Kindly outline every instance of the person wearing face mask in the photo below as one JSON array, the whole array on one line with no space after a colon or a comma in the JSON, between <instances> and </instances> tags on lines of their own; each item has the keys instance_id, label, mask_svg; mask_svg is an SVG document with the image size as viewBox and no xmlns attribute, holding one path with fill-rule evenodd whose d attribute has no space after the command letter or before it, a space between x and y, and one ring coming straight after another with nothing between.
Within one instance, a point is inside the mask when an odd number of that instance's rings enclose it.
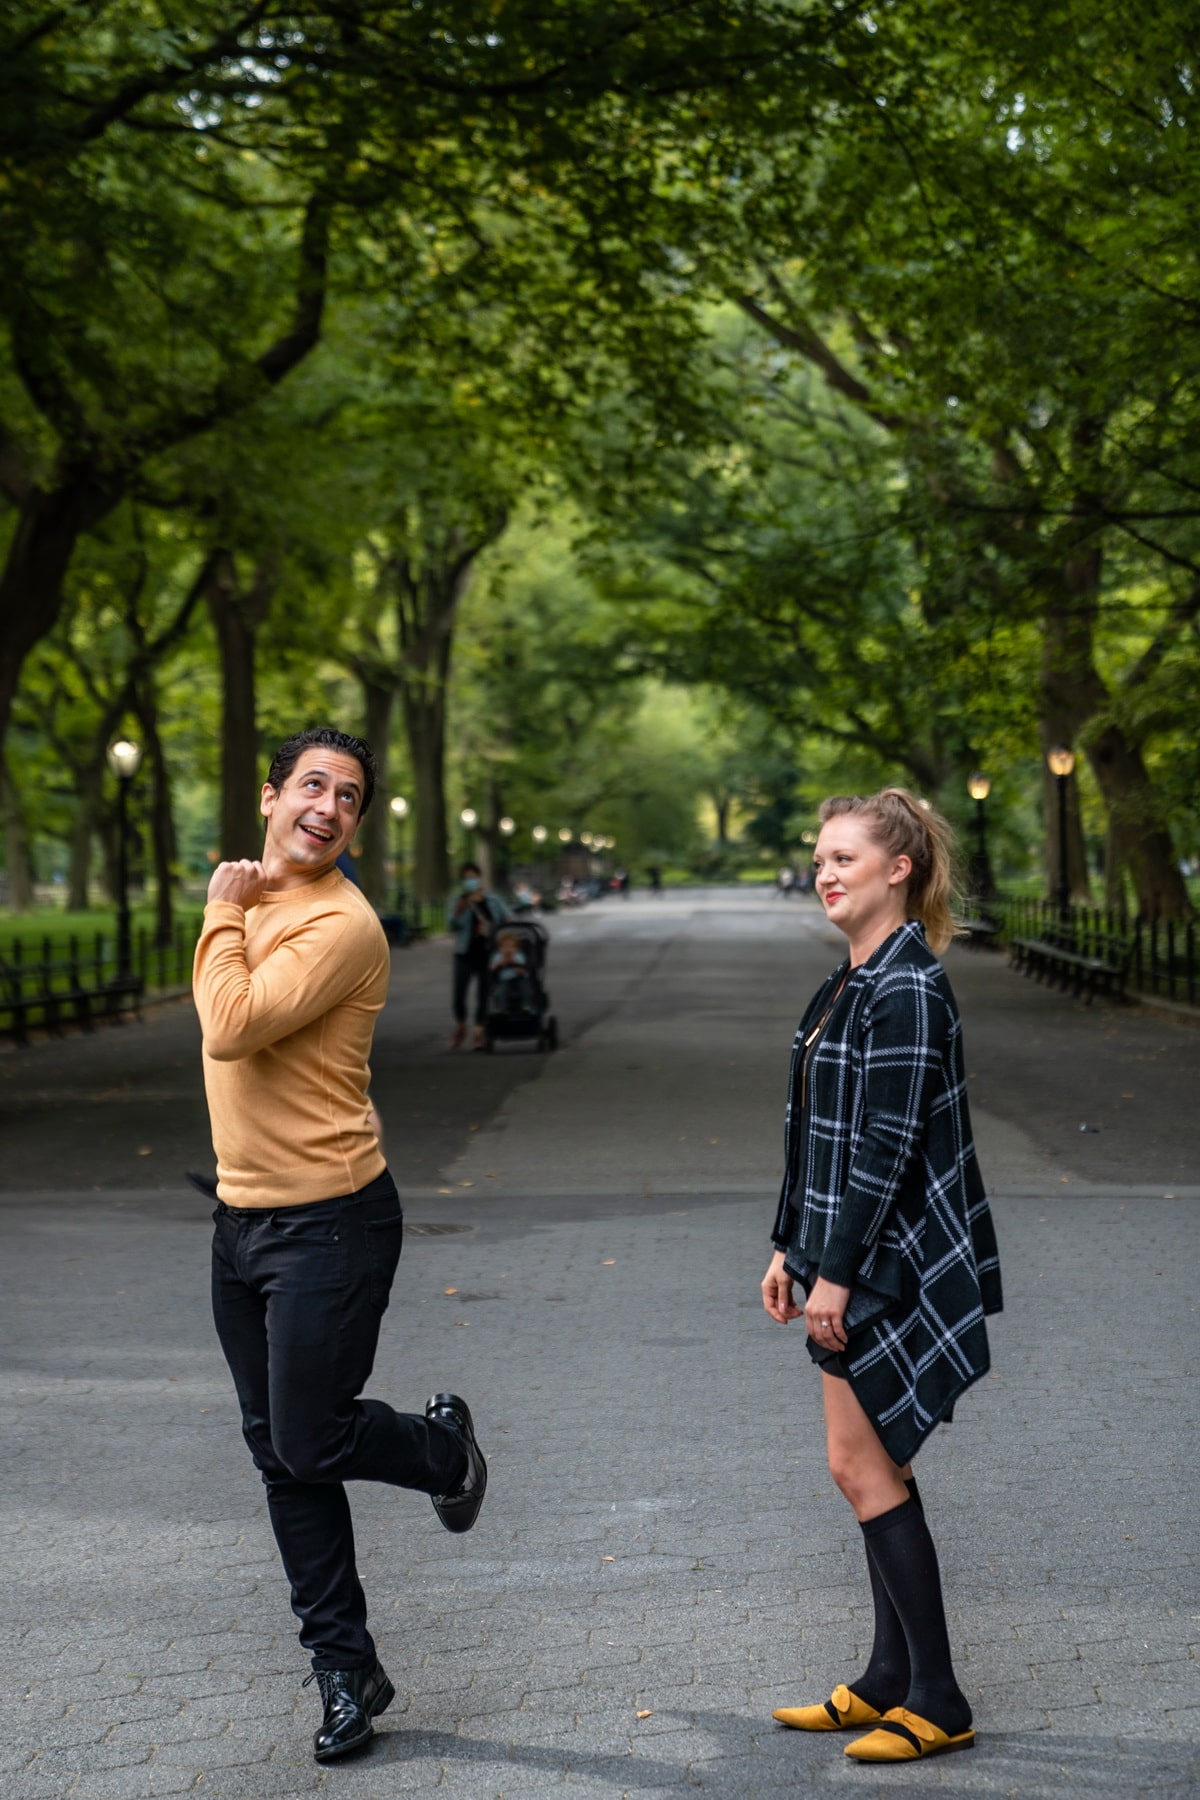
<instances>
[{"instance_id":1,"label":"person wearing face mask","mask_svg":"<svg viewBox=\"0 0 1200 1800\"><path fill-rule=\"evenodd\" d=\"M488 994L489 964L496 928L509 917L508 909L499 896L485 891L479 865L466 861L460 868L460 890L447 907L447 925L454 938L454 967L452 1008L455 1024L449 1046L454 1051L465 1041L470 984L476 982L475 1023L472 1049L483 1047Z\"/></svg>"}]
</instances>

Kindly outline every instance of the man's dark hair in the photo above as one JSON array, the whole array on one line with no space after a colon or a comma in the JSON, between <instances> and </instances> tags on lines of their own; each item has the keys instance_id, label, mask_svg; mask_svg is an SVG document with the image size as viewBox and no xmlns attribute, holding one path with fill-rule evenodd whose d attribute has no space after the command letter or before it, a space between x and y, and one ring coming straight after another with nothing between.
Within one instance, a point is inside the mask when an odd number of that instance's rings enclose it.
<instances>
[{"instance_id":1,"label":"man's dark hair","mask_svg":"<svg viewBox=\"0 0 1200 1800\"><path fill-rule=\"evenodd\" d=\"M363 797L359 812L360 819L364 816L374 795L377 776L376 761L373 753L366 741L329 726L315 726L289 737L276 751L267 774L267 782L278 793L295 767L302 754L308 749L327 749L349 756L359 762L363 775Z\"/></svg>"},{"instance_id":2,"label":"man's dark hair","mask_svg":"<svg viewBox=\"0 0 1200 1800\"><path fill-rule=\"evenodd\" d=\"M460 865L459 872L460 879L465 877L470 873L477 875L481 875L481 870L479 865L472 861L466 861Z\"/></svg>"}]
</instances>

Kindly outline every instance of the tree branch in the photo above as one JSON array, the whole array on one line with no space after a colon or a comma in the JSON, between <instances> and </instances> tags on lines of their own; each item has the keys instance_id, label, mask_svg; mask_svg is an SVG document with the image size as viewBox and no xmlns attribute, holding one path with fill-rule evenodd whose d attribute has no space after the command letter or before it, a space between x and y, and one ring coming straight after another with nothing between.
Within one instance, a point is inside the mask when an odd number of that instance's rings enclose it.
<instances>
[{"instance_id":1,"label":"tree branch","mask_svg":"<svg viewBox=\"0 0 1200 1800\"><path fill-rule=\"evenodd\" d=\"M334 206L326 191L312 194L306 205L299 249L299 267L292 321L288 329L251 365L264 383L275 387L319 342L327 289L328 247ZM131 460L135 463L202 433L252 404L257 397L255 381L247 379L245 369L226 374L201 406L163 422L158 429L147 434L131 451Z\"/></svg>"},{"instance_id":2,"label":"tree branch","mask_svg":"<svg viewBox=\"0 0 1200 1800\"><path fill-rule=\"evenodd\" d=\"M901 415L881 408L874 402L869 390L840 360L814 329L788 306L792 322L787 323L768 311L751 295L734 295L735 303L783 347L793 350L820 369L829 387L851 401L885 430L904 430L911 423ZM782 298L783 289L773 275L770 281Z\"/></svg>"},{"instance_id":3,"label":"tree branch","mask_svg":"<svg viewBox=\"0 0 1200 1800\"><path fill-rule=\"evenodd\" d=\"M1200 614L1200 580L1189 594L1172 608L1167 620L1158 634L1121 682L1121 691L1129 693L1145 685L1161 665L1170 647Z\"/></svg>"},{"instance_id":4,"label":"tree branch","mask_svg":"<svg viewBox=\"0 0 1200 1800\"><path fill-rule=\"evenodd\" d=\"M269 10L270 0L255 0L255 4L234 24L210 40L206 45L171 64L146 71L120 89L107 101L92 110L72 134L85 143L100 136L114 123L120 120L143 100L182 85L191 76L212 62L239 50L241 36Z\"/></svg>"}]
</instances>

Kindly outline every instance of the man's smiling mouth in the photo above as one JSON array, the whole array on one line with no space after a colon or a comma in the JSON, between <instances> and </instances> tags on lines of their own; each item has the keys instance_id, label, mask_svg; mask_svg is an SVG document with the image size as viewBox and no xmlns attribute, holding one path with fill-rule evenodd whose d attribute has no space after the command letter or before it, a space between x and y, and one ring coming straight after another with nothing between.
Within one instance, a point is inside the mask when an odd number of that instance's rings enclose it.
<instances>
[{"instance_id":1,"label":"man's smiling mouth","mask_svg":"<svg viewBox=\"0 0 1200 1800\"><path fill-rule=\"evenodd\" d=\"M333 842L333 834L323 832L317 828L301 823L299 829L315 841L322 844L327 844Z\"/></svg>"}]
</instances>

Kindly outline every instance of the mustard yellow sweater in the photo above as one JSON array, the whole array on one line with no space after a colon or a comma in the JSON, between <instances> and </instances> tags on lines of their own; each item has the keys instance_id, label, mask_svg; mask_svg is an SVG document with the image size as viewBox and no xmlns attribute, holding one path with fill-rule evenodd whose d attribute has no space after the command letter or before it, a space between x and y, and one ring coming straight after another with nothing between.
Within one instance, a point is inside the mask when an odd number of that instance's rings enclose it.
<instances>
[{"instance_id":1,"label":"mustard yellow sweater","mask_svg":"<svg viewBox=\"0 0 1200 1800\"><path fill-rule=\"evenodd\" d=\"M318 1201L356 1191L381 1174L386 1164L368 1120L369 1057L375 1020L386 999L390 958L378 918L359 890L336 869L309 885L280 892L267 891L249 912L227 901L208 904L195 956L193 993L203 1032L203 1065L221 1199L232 1206L269 1208Z\"/></svg>"}]
</instances>

